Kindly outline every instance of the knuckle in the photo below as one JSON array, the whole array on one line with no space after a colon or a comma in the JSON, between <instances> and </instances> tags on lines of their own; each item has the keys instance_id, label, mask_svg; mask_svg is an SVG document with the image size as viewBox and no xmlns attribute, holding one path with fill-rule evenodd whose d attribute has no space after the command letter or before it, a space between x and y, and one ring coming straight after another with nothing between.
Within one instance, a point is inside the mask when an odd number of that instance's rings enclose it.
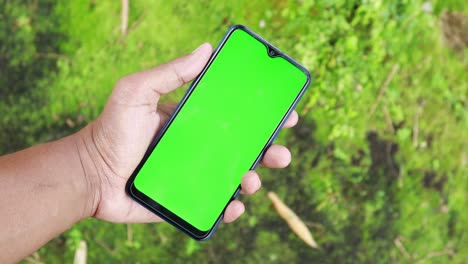
<instances>
[{"instance_id":1,"label":"knuckle","mask_svg":"<svg viewBox=\"0 0 468 264\"><path fill-rule=\"evenodd\" d=\"M141 91L140 85L141 86L140 82L138 81L136 76L133 74L131 75L125 76L119 79L116 84L114 90L113 94L115 99L116 99L120 102L127 103L137 102Z\"/></svg>"}]
</instances>

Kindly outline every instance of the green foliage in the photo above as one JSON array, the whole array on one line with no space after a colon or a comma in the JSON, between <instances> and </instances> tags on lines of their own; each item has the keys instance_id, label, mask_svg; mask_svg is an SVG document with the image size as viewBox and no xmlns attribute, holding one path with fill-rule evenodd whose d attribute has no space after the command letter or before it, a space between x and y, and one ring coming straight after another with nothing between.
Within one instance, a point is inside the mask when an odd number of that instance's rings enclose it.
<instances>
[{"instance_id":1,"label":"green foliage","mask_svg":"<svg viewBox=\"0 0 468 264\"><path fill-rule=\"evenodd\" d=\"M57 21L52 9L53 1L45 1L30 3L30 1L15 1L0 0L0 71L1 75L0 82L0 123L3 127L0 131L0 144L2 153L11 151L28 146L36 142L40 133L36 133L44 126L42 113L38 113L38 109L45 103L46 94L37 92L41 82L45 82L42 86L47 85L48 75L56 69L55 62L59 56L58 51L58 43L64 40L64 34L56 28Z\"/></svg>"},{"instance_id":2,"label":"green foliage","mask_svg":"<svg viewBox=\"0 0 468 264\"><path fill-rule=\"evenodd\" d=\"M2 98L13 95L23 94L32 90L32 87L36 86L35 82L46 74L54 65L53 61L54 53L57 49L57 43L63 38L61 32L56 30L51 12L52 1L45 1L31 5L27 4L27 0L22 3L14 3L11 1L2 0L0 12L1 23L0 24L0 69L2 73L2 77L0 80L0 86L9 88L0 90L0 95Z\"/></svg>"},{"instance_id":3,"label":"green foliage","mask_svg":"<svg viewBox=\"0 0 468 264\"><path fill-rule=\"evenodd\" d=\"M88 243L90 262L195 263L213 262L340 263L411 263L421 260L434 263L463 262L468 256L464 249L468 244L467 189L468 122L466 60L442 43L439 16L443 10L468 12L465 1L366 1L362 0L308 1L241 1L234 3L211 1L152 1L130 0L129 32L123 40L120 36L120 7L117 1L60 1L56 4L46 1L3 2L0 11L0 125L0 152L4 153L71 133L98 116L116 81L125 74L154 66L189 52L205 40L216 44L230 24L244 23L310 68L314 79L309 91L298 107L302 122L295 128L281 133L278 141L291 147L293 162L287 169L275 171L260 168L265 189L275 191L308 225L322 249L312 250L296 237L271 207L264 189L252 197L242 198L247 204L247 214L234 224L222 226L211 241L195 243L167 224L128 225L105 223L92 219L83 221L38 251L44 262L70 262L77 244L82 239ZM180 89L165 100L178 100L184 91ZM433 11L421 8L429 3ZM393 69L396 73L385 83Z\"/></svg>"}]
</instances>

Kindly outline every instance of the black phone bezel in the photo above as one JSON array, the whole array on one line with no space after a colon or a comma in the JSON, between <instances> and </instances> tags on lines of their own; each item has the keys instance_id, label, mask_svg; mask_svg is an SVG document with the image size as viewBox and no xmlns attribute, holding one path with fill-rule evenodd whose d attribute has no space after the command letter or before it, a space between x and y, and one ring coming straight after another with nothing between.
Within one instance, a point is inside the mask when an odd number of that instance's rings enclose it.
<instances>
[{"instance_id":1,"label":"black phone bezel","mask_svg":"<svg viewBox=\"0 0 468 264\"><path fill-rule=\"evenodd\" d=\"M261 160L265 152L275 139L287 119L308 87L311 81L311 76L308 70L271 44L255 33L243 25L233 25L227 32L211 56L207 64L199 75L194 80L181 100L172 114L168 119L158 134L152 142L141 161L132 174L126 184L126 191L129 196L140 204L166 221L196 240L205 240L210 238L223 218L225 209L229 203L237 197L240 192L241 188L240 184L229 200L217 219L209 230L203 231L198 229L173 213L168 209L147 196L136 189L133 183L136 176L159 142L197 85L211 65L233 32L237 30L242 30L261 42L266 47L268 54L272 57L281 56L306 74L307 78L306 82L297 96L270 137L262 150L250 168L250 170L254 170Z\"/></svg>"}]
</instances>

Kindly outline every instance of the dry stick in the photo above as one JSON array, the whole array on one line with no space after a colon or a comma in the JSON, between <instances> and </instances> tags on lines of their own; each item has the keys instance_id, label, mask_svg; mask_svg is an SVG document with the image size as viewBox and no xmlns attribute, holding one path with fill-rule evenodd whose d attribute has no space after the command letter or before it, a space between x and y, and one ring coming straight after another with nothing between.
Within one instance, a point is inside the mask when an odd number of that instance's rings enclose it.
<instances>
[{"instance_id":1,"label":"dry stick","mask_svg":"<svg viewBox=\"0 0 468 264\"><path fill-rule=\"evenodd\" d=\"M125 37L138 27L138 26L143 20L146 16L146 11L141 15L140 15L136 21L129 26L126 30L125 35L122 35L119 41L123 41ZM154 62L151 64L154 65Z\"/></svg>"},{"instance_id":2,"label":"dry stick","mask_svg":"<svg viewBox=\"0 0 468 264\"><path fill-rule=\"evenodd\" d=\"M464 150L461 154L461 157L460 162L461 168L467 167L466 166L468 163L468 156L466 152Z\"/></svg>"},{"instance_id":3,"label":"dry stick","mask_svg":"<svg viewBox=\"0 0 468 264\"><path fill-rule=\"evenodd\" d=\"M133 240L133 233L132 228L130 224L127 224L127 241L131 243Z\"/></svg>"},{"instance_id":4,"label":"dry stick","mask_svg":"<svg viewBox=\"0 0 468 264\"><path fill-rule=\"evenodd\" d=\"M127 35L132 31L142 22L146 15L146 12L141 15L140 16L133 24L131 24L127 31Z\"/></svg>"},{"instance_id":5,"label":"dry stick","mask_svg":"<svg viewBox=\"0 0 468 264\"><path fill-rule=\"evenodd\" d=\"M400 237L398 237L394 239L394 243L395 245L407 260L411 260L412 258L403 245L400 239Z\"/></svg>"},{"instance_id":6,"label":"dry stick","mask_svg":"<svg viewBox=\"0 0 468 264\"><path fill-rule=\"evenodd\" d=\"M319 247L308 228L302 220L282 201L279 198L274 192L268 192L268 197L272 202L274 207L278 214L289 226L294 233L309 246L316 249L319 249Z\"/></svg>"},{"instance_id":7,"label":"dry stick","mask_svg":"<svg viewBox=\"0 0 468 264\"><path fill-rule=\"evenodd\" d=\"M106 244L102 241L96 238L93 238L94 241L103 248L107 251L112 255L115 255L116 253L116 251L112 249Z\"/></svg>"},{"instance_id":8,"label":"dry stick","mask_svg":"<svg viewBox=\"0 0 468 264\"><path fill-rule=\"evenodd\" d=\"M30 257L26 257L28 258L24 259L26 262L36 264L43 264L43 262L41 262Z\"/></svg>"},{"instance_id":9,"label":"dry stick","mask_svg":"<svg viewBox=\"0 0 468 264\"><path fill-rule=\"evenodd\" d=\"M372 116L376 109L379 103L389 84L397 72L399 68L399 64L395 64L390 71L380 89L376 100L372 107L368 117L369 118Z\"/></svg>"},{"instance_id":10,"label":"dry stick","mask_svg":"<svg viewBox=\"0 0 468 264\"><path fill-rule=\"evenodd\" d=\"M454 253L455 252L451 249L446 249L444 250L435 252L431 252L425 257L416 262L416 264L422 263L426 263L429 259L436 257L447 255L453 255Z\"/></svg>"},{"instance_id":11,"label":"dry stick","mask_svg":"<svg viewBox=\"0 0 468 264\"><path fill-rule=\"evenodd\" d=\"M85 241L83 240L82 239L79 243L79 245L75 252L74 261L73 263L76 264L86 264L87 262L87 245Z\"/></svg>"},{"instance_id":12,"label":"dry stick","mask_svg":"<svg viewBox=\"0 0 468 264\"><path fill-rule=\"evenodd\" d=\"M38 58L58 59L64 59L68 60L71 59L67 56L62 54L54 53L39 53L41 52L37 53L34 55Z\"/></svg>"},{"instance_id":13,"label":"dry stick","mask_svg":"<svg viewBox=\"0 0 468 264\"><path fill-rule=\"evenodd\" d=\"M122 4L121 23L121 39L124 39L127 33L128 22L129 8L129 0L122 0Z\"/></svg>"},{"instance_id":14,"label":"dry stick","mask_svg":"<svg viewBox=\"0 0 468 264\"><path fill-rule=\"evenodd\" d=\"M33 259L34 258L28 257L25 259L24 258L25 262L36 264L43 264L43 263Z\"/></svg>"}]
</instances>

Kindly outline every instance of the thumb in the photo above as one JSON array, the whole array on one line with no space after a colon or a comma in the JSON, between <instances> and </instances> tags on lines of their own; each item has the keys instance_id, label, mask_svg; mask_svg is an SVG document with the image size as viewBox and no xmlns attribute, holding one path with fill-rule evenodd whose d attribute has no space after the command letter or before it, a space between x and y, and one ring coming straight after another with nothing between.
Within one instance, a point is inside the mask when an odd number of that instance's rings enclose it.
<instances>
[{"instance_id":1,"label":"thumb","mask_svg":"<svg viewBox=\"0 0 468 264\"><path fill-rule=\"evenodd\" d=\"M204 43L191 53L185 56L176 59L156 67L129 75L123 78L118 82L117 87L123 88L129 92L123 94L133 94L132 97L136 96L138 101L142 98L149 99L154 102L158 100L161 94L165 94L174 90L175 89L192 80L200 73L210 57L212 53L212 46L208 43Z\"/></svg>"}]
</instances>

